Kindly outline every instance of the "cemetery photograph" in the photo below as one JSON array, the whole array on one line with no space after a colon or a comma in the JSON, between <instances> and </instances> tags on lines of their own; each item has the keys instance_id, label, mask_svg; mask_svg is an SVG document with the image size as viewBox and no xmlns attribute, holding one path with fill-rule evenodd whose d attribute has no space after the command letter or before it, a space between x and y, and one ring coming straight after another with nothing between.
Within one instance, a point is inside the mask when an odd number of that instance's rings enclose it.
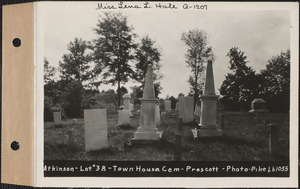
<instances>
[{"instance_id":1,"label":"cemetery photograph","mask_svg":"<svg viewBox=\"0 0 300 189\"><path fill-rule=\"evenodd\" d=\"M43 25L44 105L44 160L116 161L288 161L290 157L290 127L297 126L290 124L290 51L290 16L288 11L266 11L262 10L240 11L208 11L166 10L145 11L144 9L109 9L107 3L99 4L91 8L46 9L42 15L45 25Z\"/></svg>"}]
</instances>

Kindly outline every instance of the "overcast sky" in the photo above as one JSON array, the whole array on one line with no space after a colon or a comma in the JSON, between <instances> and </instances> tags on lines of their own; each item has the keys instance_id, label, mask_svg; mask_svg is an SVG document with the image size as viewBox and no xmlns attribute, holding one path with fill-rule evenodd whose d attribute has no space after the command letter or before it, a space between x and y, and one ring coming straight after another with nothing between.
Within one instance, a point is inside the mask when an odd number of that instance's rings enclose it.
<instances>
[{"instance_id":1,"label":"overcast sky","mask_svg":"<svg viewBox=\"0 0 300 189\"><path fill-rule=\"evenodd\" d=\"M213 9L207 11L199 10L185 10L180 7L184 3L179 3L177 10L167 10L153 9L149 10L141 9L128 9L122 13L128 16L128 23L134 27L134 32L138 34L139 38L147 34L155 41L162 51L161 71L164 76L160 83L163 88L162 94L158 97L163 98L167 95L176 97L180 93L188 94L189 88L187 81L190 71L185 62L186 45L180 39L181 33L196 28L206 31L209 36L209 45L211 45L216 58L213 65L215 82L216 93L219 93L219 89L228 72L229 60L226 55L231 47L237 47L244 52L249 62L248 65L252 67L257 71L265 68L268 60L286 50L290 47L290 14L288 11L276 10L255 10L235 9L231 9L224 11L218 10L214 10L213 5L207 7ZM92 29L96 26L99 15L103 14L103 10L96 10L97 3L70 3L48 3L38 7L38 16L42 18L37 27L43 33L44 47L44 55L49 61L51 65L58 67L58 62L60 61L63 54L68 53L67 44L76 37L85 40L91 40L97 37ZM116 89L116 87L108 86L101 86L99 90L111 88ZM130 82L125 86L129 89ZM122 10L114 10L113 11L119 12Z\"/></svg>"}]
</instances>

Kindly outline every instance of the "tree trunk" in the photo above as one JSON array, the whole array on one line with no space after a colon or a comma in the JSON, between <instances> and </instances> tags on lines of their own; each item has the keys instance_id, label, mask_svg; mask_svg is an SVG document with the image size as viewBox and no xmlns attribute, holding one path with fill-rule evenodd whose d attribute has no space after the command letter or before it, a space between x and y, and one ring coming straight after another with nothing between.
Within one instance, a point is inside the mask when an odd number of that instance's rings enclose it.
<instances>
[{"instance_id":1,"label":"tree trunk","mask_svg":"<svg viewBox=\"0 0 300 189\"><path fill-rule=\"evenodd\" d=\"M120 85L120 79L118 82L118 90L117 88L118 94L118 107L120 107L121 100L121 96Z\"/></svg>"},{"instance_id":2,"label":"tree trunk","mask_svg":"<svg viewBox=\"0 0 300 189\"><path fill-rule=\"evenodd\" d=\"M195 76L194 89L194 107L193 105L195 111L195 109L196 103L198 99L198 93L197 86L198 82L197 84L198 80L198 75L199 71L198 73L197 71L198 67L195 72Z\"/></svg>"}]
</instances>

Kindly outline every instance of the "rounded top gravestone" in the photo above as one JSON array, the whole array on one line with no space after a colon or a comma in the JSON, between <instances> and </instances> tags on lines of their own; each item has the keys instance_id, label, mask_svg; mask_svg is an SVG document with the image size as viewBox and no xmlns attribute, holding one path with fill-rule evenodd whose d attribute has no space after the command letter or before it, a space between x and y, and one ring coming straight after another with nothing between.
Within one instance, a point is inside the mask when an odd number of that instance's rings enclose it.
<instances>
[{"instance_id":1,"label":"rounded top gravestone","mask_svg":"<svg viewBox=\"0 0 300 189\"><path fill-rule=\"evenodd\" d=\"M267 112L266 105L266 103L263 99L259 98L258 99L254 99L251 104L251 110L248 112Z\"/></svg>"}]
</instances>

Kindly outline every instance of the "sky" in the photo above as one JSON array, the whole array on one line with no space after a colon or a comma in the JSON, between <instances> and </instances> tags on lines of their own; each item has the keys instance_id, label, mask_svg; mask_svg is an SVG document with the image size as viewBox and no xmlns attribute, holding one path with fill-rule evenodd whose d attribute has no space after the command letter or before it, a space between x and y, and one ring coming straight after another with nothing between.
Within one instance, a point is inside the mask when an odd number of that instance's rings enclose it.
<instances>
[{"instance_id":1,"label":"sky","mask_svg":"<svg viewBox=\"0 0 300 189\"><path fill-rule=\"evenodd\" d=\"M271 58L290 48L290 15L289 11L269 8L263 9L261 7L245 9L245 7L227 6L225 11L214 4L208 4L208 10L183 10L182 2L176 4L179 8L175 10L161 9L141 9L111 10L115 12L121 12L128 17L128 24L134 26L134 32L138 35L138 39L146 35L153 39L160 48L162 52L161 61L162 66L161 72L164 76L161 81L162 93L158 96L164 99L167 95L177 97L179 93L187 94L190 90L187 80L191 71L185 62L185 54L188 48L180 38L182 33L196 28L206 31L209 37L209 45L211 46L216 58L213 64L214 77L216 93L219 94L219 89L226 74L230 72L228 68L229 64L229 59L226 55L231 47L237 47L244 52L249 62L248 65L258 72L263 69ZM58 62L62 60L62 55L68 53L67 44L75 39L75 37L89 41L97 37L93 30L97 23L99 17L105 10L96 10L99 2L79 3L70 2L66 3L41 3L38 7L38 16L39 20L37 26L39 34L39 40L43 40L43 57L47 58L52 66L58 67ZM109 86L100 86L99 90L105 90L111 88L116 90L116 86L107 85ZM129 82L124 86L128 89L135 83ZM109 2L104 5L116 5L117 3ZM154 7L155 2L151 2Z\"/></svg>"}]
</instances>

